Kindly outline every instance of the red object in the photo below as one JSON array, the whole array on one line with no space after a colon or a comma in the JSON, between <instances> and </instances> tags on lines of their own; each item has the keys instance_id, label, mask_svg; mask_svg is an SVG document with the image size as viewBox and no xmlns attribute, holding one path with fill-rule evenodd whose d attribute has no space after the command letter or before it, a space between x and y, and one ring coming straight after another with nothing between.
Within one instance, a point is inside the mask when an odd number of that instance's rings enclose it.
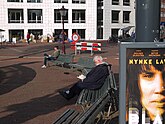
<instances>
[{"instance_id":1,"label":"red object","mask_svg":"<svg viewBox=\"0 0 165 124\"><path fill-rule=\"evenodd\" d=\"M88 48L85 47L81 48L81 50L88 50L86 49Z\"/></svg>"},{"instance_id":2,"label":"red object","mask_svg":"<svg viewBox=\"0 0 165 124\"><path fill-rule=\"evenodd\" d=\"M73 42L76 42L80 40L80 36L76 33L74 33L73 32L72 37Z\"/></svg>"},{"instance_id":3,"label":"red object","mask_svg":"<svg viewBox=\"0 0 165 124\"><path fill-rule=\"evenodd\" d=\"M98 51L98 48L92 48L93 51Z\"/></svg>"},{"instance_id":4,"label":"red object","mask_svg":"<svg viewBox=\"0 0 165 124\"><path fill-rule=\"evenodd\" d=\"M27 39L29 39L30 38L30 34L28 33L27 35Z\"/></svg>"},{"instance_id":5,"label":"red object","mask_svg":"<svg viewBox=\"0 0 165 124\"><path fill-rule=\"evenodd\" d=\"M74 50L75 50L75 43L77 42L71 42L71 49Z\"/></svg>"},{"instance_id":6,"label":"red object","mask_svg":"<svg viewBox=\"0 0 165 124\"><path fill-rule=\"evenodd\" d=\"M87 46L87 43L81 43L82 46Z\"/></svg>"},{"instance_id":7,"label":"red object","mask_svg":"<svg viewBox=\"0 0 165 124\"><path fill-rule=\"evenodd\" d=\"M93 46L98 46L98 43L93 43Z\"/></svg>"}]
</instances>

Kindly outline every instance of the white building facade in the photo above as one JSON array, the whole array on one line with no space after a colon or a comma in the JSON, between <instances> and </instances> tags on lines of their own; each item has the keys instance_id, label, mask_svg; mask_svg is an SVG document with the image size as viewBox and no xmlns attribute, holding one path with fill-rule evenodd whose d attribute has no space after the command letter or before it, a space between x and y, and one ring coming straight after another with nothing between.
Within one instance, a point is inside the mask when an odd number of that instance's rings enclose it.
<instances>
[{"instance_id":1,"label":"white building facade","mask_svg":"<svg viewBox=\"0 0 165 124\"><path fill-rule=\"evenodd\" d=\"M0 29L4 29L6 31L0 33L3 34L7 41L11 41L14 36L17 40L26 39L27 32L32 33L37 39L39 35L45 35L50 34L58 39L58 37L62 30L62 19L60 13L60 9L64 6L66 10L66 14L64 17L64 31L70 40L73 33L76 32L81 36L81 40L106 40L112 35L117 35L119 29L129 26L135 26L135 9L134 1L130 0L0 0Z\"/></svg>"}]
</instances>

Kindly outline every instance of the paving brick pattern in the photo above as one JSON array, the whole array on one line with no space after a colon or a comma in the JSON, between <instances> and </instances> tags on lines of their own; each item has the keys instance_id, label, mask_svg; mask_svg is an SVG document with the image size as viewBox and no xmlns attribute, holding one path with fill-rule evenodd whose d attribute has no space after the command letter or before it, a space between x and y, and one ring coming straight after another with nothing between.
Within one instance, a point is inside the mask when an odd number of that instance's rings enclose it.
<instances>
[{"instance_id":1,"label":"paving brick pattern","mask_svg":"<svg viewBox=\"0 0 165 124\"><path fill-rule=\"evenodd\" d=\"M58 91L69 87L79 79L75 77L81 73L79 72L73 71L67 68L57 67L59 66L53 66L51 63L49 67L45 69L41 69L43 62L43 56L44 52L51 53L54 46L60 45L56 43L42 43L32 44L28 45L24 43L18 43L20 44L13 45L9 44L0 46L0 124L50 124L62 113L69 108L75 108L81 111L80 106L75 106L76 96L73 100L68 101L59 95ZM116 76L116 80L118 81L119 64L118 59L118 45L112 43L108 44L105 41L102 48L103 49L101 53L99 52L95 53L96 56L98 54L108 58L106 61L112 64L112 69ZM77 61L79 57L86 56L93 57L87 52L83 52L82 54L75 56L75 61ZM74 51L71 50L68 43L65 51L70 54L74 54Z\"/></svg>"}]
</instances>

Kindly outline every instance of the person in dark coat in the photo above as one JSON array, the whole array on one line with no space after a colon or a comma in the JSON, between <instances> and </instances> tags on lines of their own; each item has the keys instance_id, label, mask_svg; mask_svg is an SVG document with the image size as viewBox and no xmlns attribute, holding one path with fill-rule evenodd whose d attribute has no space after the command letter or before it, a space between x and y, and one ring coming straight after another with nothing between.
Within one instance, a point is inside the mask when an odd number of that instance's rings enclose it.
<instances>
[{"instance_id":1,"label":"person in dark coat","mask_svg":"<svg viewBox=\"0 0 165 124\"><path fill-rule=\"evenodd\" d=\"M65 98L69 100L70 99L77 95L79 95L82 90L85 89L97 89L101 88L101 87L103 84L105 80L109 74L108 67L106 63L104 61L103 63L103 58L100 56L95 56L93 60L94 61L96 66L85 76L87 77L81 78L80 79L80 80L72 86L69 90L62 91L58 92Z\"/></svg>"}]
</instances>

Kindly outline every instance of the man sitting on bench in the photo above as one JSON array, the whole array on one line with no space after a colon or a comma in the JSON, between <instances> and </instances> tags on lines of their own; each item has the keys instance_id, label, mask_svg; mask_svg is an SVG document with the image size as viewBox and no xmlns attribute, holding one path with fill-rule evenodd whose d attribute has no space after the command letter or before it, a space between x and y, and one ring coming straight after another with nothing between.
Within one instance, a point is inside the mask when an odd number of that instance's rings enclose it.
<instances>
[{"instance_id":1,"label":"man sitting on bench","mask_svg":"<svg viewBox=\"0 0 165 124\"><path fill-rule=\"evenodd\" d=\"M44 56L44 65L40 68L46 68L47 64L47 61L56 60L60 54L60 49L59 51L58 46L55 46L54 48L54 52L50 55L49 55L45 53Z\"/></svg>"},{"instance_id":2,"label":"man sitting on bench","mask_svg":"<svg viewBox=\"0 0 165 124\"><path fill-rule=\"evenodd\" d=\"M69 89L64 91L59 91L59 92L62 96L68 100L72 98L77 95L79 95L82 90L85 89L97 89L101 88L101 87L103 84L105 80L109 74L108 67L106 63L104 61L103 63L103 58L100 56L95 56L93 60L96 66L86 75L86 77L81 76L77 77L81 79L76 83Z\"/></svg>"}]
</instances>

